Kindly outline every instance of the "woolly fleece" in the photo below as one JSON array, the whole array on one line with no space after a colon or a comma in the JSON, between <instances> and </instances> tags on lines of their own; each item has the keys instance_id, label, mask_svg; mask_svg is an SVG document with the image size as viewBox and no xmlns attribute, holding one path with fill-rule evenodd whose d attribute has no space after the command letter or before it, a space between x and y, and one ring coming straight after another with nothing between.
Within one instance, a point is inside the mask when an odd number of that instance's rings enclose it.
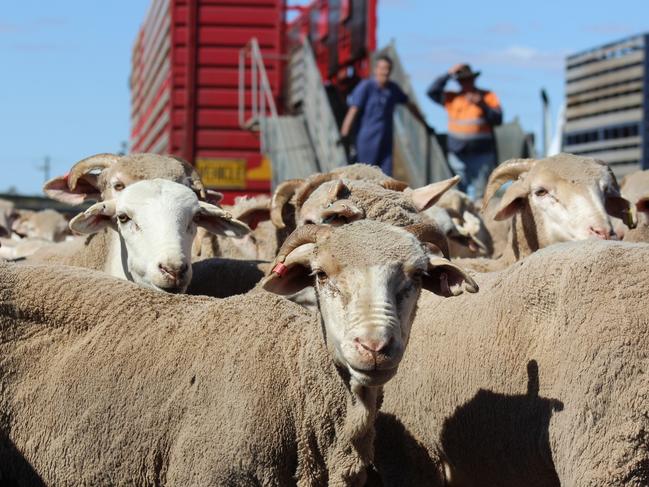
<instances>
[{"instance_id":1,"label":"woolly fleece","mask_svg":"<svg viewBox=\"0 0 649 487\"><path fill-rule=\"evenodd\" d=\"M445 300L428 293L422 295L410 342L397 378L385 386L384 412L377 422L376 464L386 479L385 485L442 485L432 478L416 478L423 473L442 478L441 462L450 464L450 482L444 485L479 486L649 486L649 303L647 299L649 276L649 245L591 241L555 245L539 251L503 271L476 276L481 293ZM396 441L405 446L398 456L394 454Z\"/></svg>"},{"instance_id":2,"label":"woolly fleece","mask_svg":"<svg viewBox=\"0 0 649 487\"><path fill-rule=\"evenodd\" d=\"M371 424L328 355L318 318L284 299L265 292L223 300L159 293L96 272L61 266L0 264L0 474L3 484L72 486L155 485L260 485L271 486L354 485L363 480L373 435Z\"/></svg>"}]
</instances>

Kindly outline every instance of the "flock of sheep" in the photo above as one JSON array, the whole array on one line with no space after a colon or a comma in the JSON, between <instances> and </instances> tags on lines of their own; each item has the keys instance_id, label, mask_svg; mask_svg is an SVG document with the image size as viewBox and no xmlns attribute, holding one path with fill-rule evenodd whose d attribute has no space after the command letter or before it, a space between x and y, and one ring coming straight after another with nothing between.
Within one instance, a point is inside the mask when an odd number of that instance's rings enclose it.
<instances>
[{"instance_id":1,"label":"flock of sheep","mask_svg":"<svg viewBox=\"0 0 649 487\"><path fill-rule=\"evenodd\" d=\"M627 176L620 187L608 166L593 159L564 154L545 159L509 160L492 172L481 207L453 188L456 178L413 189L370 166L358 164L280 184L271 197L241 198L232 206L219 205L221 195L205 188L192 166L178 158L150 154L100 154L76 163L67 175L50 180L43 189L51 198L75 205L90 199L95 203L68 223L52 211L19 215L10 205L0 206L3 230L0 269L0 485L77 485L450 486L649 486L649 283L649 170Z\"/></svg>"}]
</instances>

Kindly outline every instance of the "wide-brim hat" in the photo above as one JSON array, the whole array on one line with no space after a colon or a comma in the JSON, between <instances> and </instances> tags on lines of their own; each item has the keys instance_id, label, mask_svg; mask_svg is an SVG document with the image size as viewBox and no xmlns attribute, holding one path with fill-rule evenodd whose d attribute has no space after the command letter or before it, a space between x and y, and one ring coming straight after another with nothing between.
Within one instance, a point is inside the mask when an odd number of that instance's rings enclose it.
<instances>
[{"instance_id":1,"label":"wide-brim hat","mask_svg":"<svg viewBox=\"0 0 649 487\"><path fill-rule=\"evenodd\" d=\"M453 77L457 80L470 79L478 77L482 73L479 71L472 71L470 65L464 64L456 71Z\"/></svg>"}]
</instances>

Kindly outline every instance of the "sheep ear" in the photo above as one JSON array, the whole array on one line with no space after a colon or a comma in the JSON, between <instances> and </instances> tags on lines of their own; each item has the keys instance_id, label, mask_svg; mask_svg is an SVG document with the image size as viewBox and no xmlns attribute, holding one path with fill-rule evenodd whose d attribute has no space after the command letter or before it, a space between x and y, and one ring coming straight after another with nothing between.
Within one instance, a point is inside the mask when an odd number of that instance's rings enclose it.
<instances>
[{"instance_id":1,"label":"sheep ear","mask_svg":"<svg viewBox=\"0 0 649 487\"><path fill-rule=\"evenodd\" d=\"M649 217L649 197L645 197L640 199L636 202L636 206L637 212L642 213L646 213Z\"/></svg>"},{"instance_id":2,"label":"sheep ear","mask_svg":"<svg viewBox=\"0 0 649 487\"><path fill-rule=\"evenodd\" d=\"M614 194L605 196L605 208L607 213L611 216L621 219L629 228L633 228L635 225L635 221L633 217L633 208L630 202L624 198Z\"/></svg>"},{"instance_id":3,"label":"sheep ear","mask_svg":"<svg viewBox=\"0 0 649 487\"><path fill-rule=\"evenodd\" d=\"M310 263L314 255L315 244L311 243L307 243L300 246L291 251L282 264L276 264L270 274L262 280L261 285L264 290L275 294L284 295L288 295L296 293L314 284L314 277L312 276Z\"/></svg>"},{"instance_id":4,"label":"sheep ear","mask_svg":"<svg viewBox=\"0 0 649 487\"><path fill-rule=\"evenodd\" d=\"M441 296L447 297L456 296L464 292L475 293L479 289L477 283L462 269L444 258L432 256L429 259L427 275L423 279L422 287L427 290Z\"/></svg>"},{"instance_id":5,"label":"sheep ear","mask_svg":"<svg viewBox=\"0 0 649 487\"><path fill-rule=\"evenodd\" d=\"M68 182L69 173L62 176L56 177L46 182L43 187L43 191L49 198L71 205L78 205L88 200L92 200L96 201L101 200L101 194L97 188L97 176L92 174L86 174L79 178L74 189L69 189Z\"/></svg>"},{"instance_id":6,"label":"sheep ear","mask_svg":"<svg viewBox=\"0 0 649 487\"><path fill-rule=\"evenodd\" d=\"M417 210L421 212L433 205L444 195L444 193L457 184L460 180L460 176L455 176L449 179L430 184L414 190L410 191L410 196Z\"/></svg>"},{"instance_id":7,"label":"sheep ear","mask_svg":"<svg viewBox=\"0 0 649 487\"><path fill-rule=\"evenodd\" d=\"M251 228L256 228L259 223L270 220L270 210L261 210L251 209L246 211L239 215L238 219L247 225Z\"/></svg>"},{"instance_id":8,"label":"sheep ear","mask_svg":"<svg viewBox=\"0 0 649 487\"><path fill-rule=\"evenodd\" d=\"M524 202L527 198L529 194L529 186L524 180L517 180L508 187L500 201L498 209L495 214L494 219L498 221L510 218L523 207Z\"/></svg>"},{"instance_id":9,"label":"sheep ear","mask_svg":"<svg viewBox=\"0 0 649 487\"><path fill-rule=\"evenodd\" d=\"M93 205L84 212L74 217L69 224L69 228L73 231L82 234L91 234L96 233L109 226L115 228L117 227L113 219L115 212L115 203L113 199L108 201L100 202Z\"/></svg>"},{"instance_id":10,"label":"sheep ear","mask_svg":"<svg viewBox=\"0 0 649 487\"><path fill-rule=\"evenodd\" d=\"M240 238L251 232L250 228L244 223L234 218L227 212L216 206L199 200L200 209L196 216L196 221L198 225L204 228L213 234Z\"/></svg>"},{"instance_id":11,"label":"sheep ear","mask_svg":"<svg viewBox=\"0 0 649 487\"><path fill-rule=\"evenodd\" d=\"M364 218L365 214L363 210L359 208L349 200L343 199L344 200L339 200L333 203L321 212L321 216L323 223L330 224L335 226L352 222Z\"/></svg>"}]
</instances>

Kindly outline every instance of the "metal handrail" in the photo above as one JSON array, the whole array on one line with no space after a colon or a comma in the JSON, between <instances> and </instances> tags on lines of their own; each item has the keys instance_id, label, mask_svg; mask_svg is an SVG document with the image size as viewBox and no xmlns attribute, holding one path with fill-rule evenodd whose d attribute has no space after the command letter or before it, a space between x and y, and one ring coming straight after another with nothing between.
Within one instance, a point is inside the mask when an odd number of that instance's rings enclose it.
<instances>
[{"instance_id":1,"label":"metal handrail","mask_svg":"<svg viewBox=\"0 0 649 487\"><path fill-rule=\"evenodd\" d=\"M265 118L277 119L277 111L273 95L267 75L260 47L257 39L253 36L239 53L238 108L238 120L241 127L251 130L259 129ZM246 78L248 61L250 65L251 112L250 117L246 120ZM262 136L261 145L265 144Z\"/></svg>"}]
</instances>

